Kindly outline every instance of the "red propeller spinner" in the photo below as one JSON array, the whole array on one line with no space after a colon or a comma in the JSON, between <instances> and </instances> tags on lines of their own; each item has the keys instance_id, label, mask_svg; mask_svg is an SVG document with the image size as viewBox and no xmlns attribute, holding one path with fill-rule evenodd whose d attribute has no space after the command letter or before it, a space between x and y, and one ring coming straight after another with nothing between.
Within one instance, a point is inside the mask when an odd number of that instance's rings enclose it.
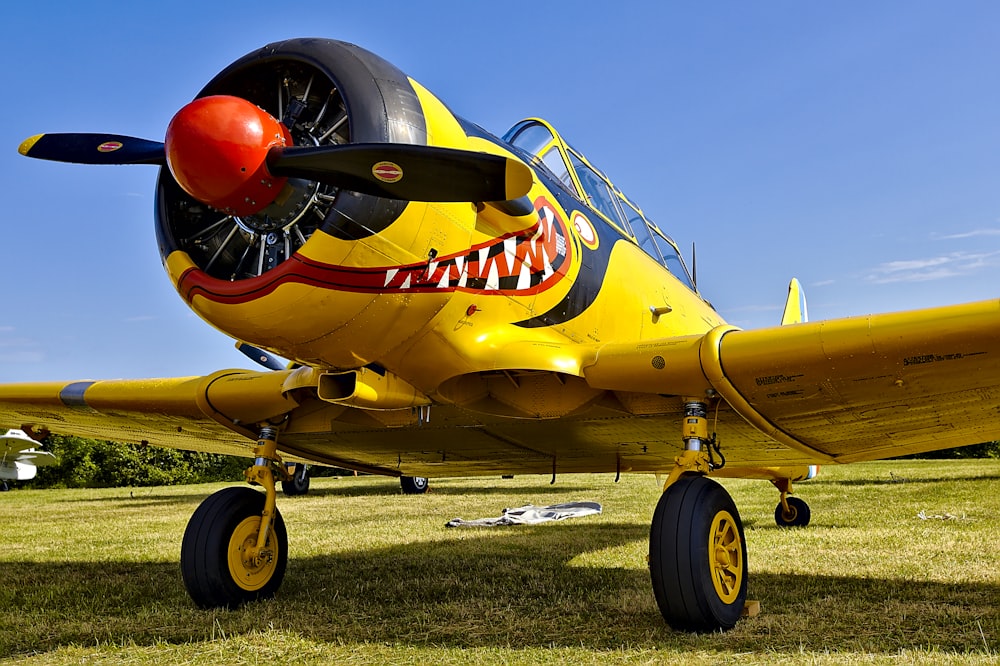
<instances>
[{"instance_id":1,"label":"red propeller spinner","mask_svg":"<svg viewBox=\"0 0 1000 666\"><path fill-rule=\"evenodd\" d=\"M251 102L235 96L217 95L197 99L186 105L173 117L166 131L165 142L166 162L175 180L191 196L223 212L242 216L254 214L269 205L282 191L287 178L274 176L267 169L266 161L270 148L291 146L291 135L282 123Z\"/></svg>"}]
</instances>

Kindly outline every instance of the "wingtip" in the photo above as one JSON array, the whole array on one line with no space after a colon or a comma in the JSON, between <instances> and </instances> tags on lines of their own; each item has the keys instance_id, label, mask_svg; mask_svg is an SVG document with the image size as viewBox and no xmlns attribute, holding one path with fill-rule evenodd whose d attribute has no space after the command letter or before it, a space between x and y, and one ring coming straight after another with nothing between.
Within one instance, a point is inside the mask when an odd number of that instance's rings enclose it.
<instances>
[{"instance_id":1,"label":"wingtip","mask_svg":"<svg viewBox=\"0 0 1000 666\"><path fill-rule=\"evenodd\" d=\"M28 156L31 149L45 134L37 134L26 139L19 145L18 151L21 155Z\"/></svg>"}]
</instances>

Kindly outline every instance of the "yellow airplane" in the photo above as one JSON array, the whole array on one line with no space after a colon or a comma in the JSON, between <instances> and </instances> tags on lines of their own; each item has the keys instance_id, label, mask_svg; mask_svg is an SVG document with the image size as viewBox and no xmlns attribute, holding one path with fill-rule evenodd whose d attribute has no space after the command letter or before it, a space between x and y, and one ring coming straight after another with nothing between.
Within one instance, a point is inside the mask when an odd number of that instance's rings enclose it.
<instances>
[{"instance_id":1,"label":"yellow airplane","mask_svg":"<svg viewBox=\"0 0 1000 666\"><path fill-rule=\"evenodd\" d=\"M649 565L655 598L666 621L676 629L707 631L734 627L746 605L748 571L743 526L734 502L714 477L761 478L775 483L781 496L775 513L779 525L804 525L809 508L789 493L819 465L869 460L993 440L1000 429L1000 300L900 313L807 323L801 287L793 280L781 325L747 332L729 325L699 293L673 240L543 119L525 119L500 138L455 115L437 97L383 59L352 44L322 39L294 39L265 46L227 66L168 124L164 143L108 134L42 134L24 141L19 152L30 157L90 164L161 164L155 208L157 238L166 271L183 300L206 322L266 356L274 354L291 361L276 371L225 370L196 377L0 385L0 424L39 436L50 432L254 457L245 477L265 492L239 485L213 494L194 512L182 541L183 580L196 605L227 608L275 594L286 569L288 536L276 503L276 482L295 482L289 464L314 463L401 477L408 492L426 490L426 478L491 474L654 473L667 477L650 526Z\"/></svg>"}]
</instances>

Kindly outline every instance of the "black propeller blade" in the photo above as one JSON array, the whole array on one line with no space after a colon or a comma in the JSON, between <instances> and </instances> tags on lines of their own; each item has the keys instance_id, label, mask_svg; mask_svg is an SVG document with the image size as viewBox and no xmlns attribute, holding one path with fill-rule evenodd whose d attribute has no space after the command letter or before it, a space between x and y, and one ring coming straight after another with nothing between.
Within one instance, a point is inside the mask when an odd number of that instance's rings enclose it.
<instances>
[{"instance_id":1,"label":"black propeller blade","mask_svg":"<svg viewBox=\"0 0 1000 666\"><path fill-rule=\"evenodd\" d=\"M134 137L112 134L86 133L47 133L33 136L22 142L19 148L20 155L45 160L76 163L105 165L152 164L161 166L166 164L164 143Z\"/></svg>"},{"instance_id":2,"label":"black propeller blade","mask_svg":"<svg viewBox=\"0 0 1000 666\"><path fill-rule=\"evenodd\" d=\"M237 349L256 363L266 368L273 370L285 370L287 366L274 356L258 348L247 343L237 342Z\"/></svg>"},{"instance_id":3,"label":"black propeller blade","mask_svg":"<svg viewBox=\"0 0 1000 666\"><path fill-rule=\"evenodd\" d=\"M266 168L272 176L303 178L370 195L411 201L446 202L496 202L516 200L528 193L532 183L532 171L517 160L487 153L421 145L386 143L361 143L336 145L275 147L266 153ZM20 154L37 159L88 164L140 164L167 165L165 143L122 135L94 133L50 133L36 135L25 140L19 147ZM250 173L259 165L243 164L240 173ZM207 137L208 146L196 140L195 145L211 149L214 137ZM224 137L218 137L219 151L229 146ZM213 171L204 178L214 178L220 174ZM179 159L172 152L171 159Z\"/></svg>"},{"instance_id":4,"label":"black propeller blade","mask_svg":"<svg viewBox=\"0 0 1000 666\"><path fill-rule=\"evenodd\" d=\"M271 148L267 158L268 170L275 176L295 177L327 183L344 189L382 197L414 201L453 201L484 202L514 200L528 193L532 183L532 171L516 160L486 153L419 145L384 143L360 143L311 147Z\"/></svg>"}]
</instances>

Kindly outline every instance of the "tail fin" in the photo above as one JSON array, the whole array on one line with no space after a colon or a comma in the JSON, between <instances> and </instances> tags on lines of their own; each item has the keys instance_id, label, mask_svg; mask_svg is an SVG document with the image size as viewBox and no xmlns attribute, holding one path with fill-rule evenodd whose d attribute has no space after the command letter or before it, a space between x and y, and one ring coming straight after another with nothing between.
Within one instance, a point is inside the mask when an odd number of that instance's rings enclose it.
<instances>
[{"instance_id":1,"label":"tail fin","mask_svg":"<svg viewBox=\"0 0 1000 666\"><path fill-rule=\"evenodd\" d=\"M796 278L792 278L789 285L787 297L780 325L784 325L807 322L808 318L807 306L804 291L800 283Z\"/></svg>"}]
</instances>

